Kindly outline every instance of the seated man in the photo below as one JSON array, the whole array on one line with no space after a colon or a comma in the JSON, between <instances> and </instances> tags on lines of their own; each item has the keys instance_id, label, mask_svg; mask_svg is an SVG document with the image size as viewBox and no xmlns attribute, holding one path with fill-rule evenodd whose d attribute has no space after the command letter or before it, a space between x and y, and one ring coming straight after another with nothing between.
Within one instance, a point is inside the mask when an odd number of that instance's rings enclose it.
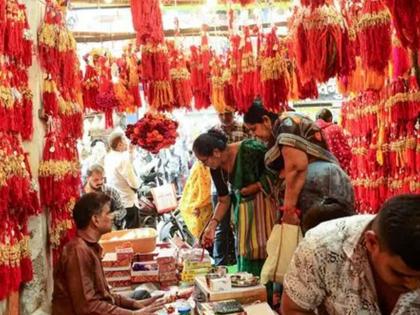
<instances>
[{"instance_id":1,"label":"seated man","mask_svg":"<svg viewBox=\"0 0 420 315\"><path fill-rule=\"evenodd\" d=\"M124 220L127 212L123 205L118 191L115 189L105 184L104 169L100 164L94 164L88 168L87 173L87 178L86 183L84 187L84 193L97 192L103 192L111 198L111 211L114 216L114 224L117 229L123 229L125 224Z\"/></svg>"},{"instance_id":2,"label":"seated man","mask_svg":"<svg viewBox=\"0 0 420 315\"><path fill-rule=\"evenodd\" d=\"M363 314L369 315L392 314L420 314L420 195L403 195L392 198L385 203L378 215L357 215L326 222L309 231L297 249L285 277L282 310L282 315L315 314Z\"/></svg>"},{"instance_id":3,"label":"seated man","mask_svg":"<svg viewBox=\"0 0 420 315\"><path fill-rule=\"evenodd\" d=\"M110 211L110 199L105 193L88 193L81 197L74 207L73 216L77 229L77 236L65 245L59 261L54 271L54 287L52 307L52 315L100 315L104 314L117 315L139 315L152 314L162 308L163 301L152 298L145 301L137 301L115 294L111 293L101 265L101 248L98 242L102 235L111 231L113 216Z\"/></svg>"}]
</instances>

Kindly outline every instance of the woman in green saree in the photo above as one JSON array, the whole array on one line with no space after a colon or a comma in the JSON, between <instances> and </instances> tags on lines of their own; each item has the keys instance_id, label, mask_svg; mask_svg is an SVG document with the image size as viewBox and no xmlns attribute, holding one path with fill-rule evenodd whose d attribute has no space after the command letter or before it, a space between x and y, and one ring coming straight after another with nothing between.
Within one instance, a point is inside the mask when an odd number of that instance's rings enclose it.
<instances>
[{"instance_id":1,"label":"woman in green saree","mask_svg":"<svg viewBox=\"0 0 420 315\"><path fill-rule=\"evenodd\" d=\"M277 174L266 169L264 163L264 157L267 149L261 142L254 140L246 140L237 143L227 144L227 137L221 132L217 130L211 130L206 133L202 134L194 141L193 150L197 158L211 169L211 175L218 194L218 201L214 213L203 234L201 241L203 246L208 246L213 243L216 227L227 211L231 211L231 203L237 241L238 259L238 270L248 272L259 276L266 257L266 244L276 219L276 210L273 200L270 196Z\"/></svg>"}]
</instances>

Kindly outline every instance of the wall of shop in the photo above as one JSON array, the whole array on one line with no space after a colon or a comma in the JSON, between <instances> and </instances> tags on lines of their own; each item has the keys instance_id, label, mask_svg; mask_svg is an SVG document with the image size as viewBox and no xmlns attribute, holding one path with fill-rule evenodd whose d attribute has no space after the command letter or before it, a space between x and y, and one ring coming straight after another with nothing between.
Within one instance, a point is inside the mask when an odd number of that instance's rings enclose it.
<instances>
[{"instance_id":1,"label":"wall of shop","mask_svg":"<svg viewBox=\"0 0 420 315\"><path fill-rule=\"evenodd\" d=\"M30 246L33 264L34 276L33 281L25 285L22 289L19 294L13 295L6 301L0 301L0 314L15 315L36 315L49 314L52 289L52 284L51 265L48 253L47 240L47 214L45 211L39 215L32 217L29 223L29 227L31 235ZM26 6L27 12L32 38L34 43L33 48L33 61L32 66L29 71L29 82L30 88L33 94L33 121L34 131L32 141L24 143L24 148L29 154L29 160L32 173L34 177L34 184L37 186L38 170L41 159L44 142L45 129L45 125L39 118L39 111L41 107L41 89L42 75L37 54L37 31L42 21L44 12L45 3L41 0L23 0Z\"/></svg>"}]
</instances>

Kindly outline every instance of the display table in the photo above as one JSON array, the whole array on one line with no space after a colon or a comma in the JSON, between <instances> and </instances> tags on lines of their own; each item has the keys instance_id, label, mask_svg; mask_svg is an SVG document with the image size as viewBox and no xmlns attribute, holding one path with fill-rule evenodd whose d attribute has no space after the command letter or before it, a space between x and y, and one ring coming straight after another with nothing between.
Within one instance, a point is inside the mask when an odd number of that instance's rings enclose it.
<instances>
[{"instance_id":1,"label":"display table","mask_svg":"<svg viewBox=\"0 0 420 315\"><path fill-rule=\"evenodd\" d=\"M195 286L197 290L201 293L205 300L205 302L214 302L228 300L232 299L236 300L242 304L251 304L258 301L263 302L267 302L267 293L265 285L259 285L250 287L238 288L233 288L229 290L225 291L215 292L210 290L207 285L205 276L196 276L195 279Z\"/></svg>"},{"instance_id":2,"label":"display table","mask_svg":"<svg viewBox=\"0 0 420 315\"><path fill-rule=\"evenodd\" d=\"M235 313L233 314L237 314L256 315L254 314L263 315L274 315L276 314L266 302L258 303L243 306L245 312ZM214 311L213 310L212 302L208 302L210 303L201 303L197 311L198 311L198 315L215 315Z\"/></svg>"}]
</instances>

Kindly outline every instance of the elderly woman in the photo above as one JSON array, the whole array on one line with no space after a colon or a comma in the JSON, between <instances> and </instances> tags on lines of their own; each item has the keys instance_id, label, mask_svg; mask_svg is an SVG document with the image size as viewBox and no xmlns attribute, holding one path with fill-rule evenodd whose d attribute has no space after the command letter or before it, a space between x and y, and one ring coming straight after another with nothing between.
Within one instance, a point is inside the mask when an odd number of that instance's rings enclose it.
<instances>
[{"instance_id":1,"label":"elderly woman","mask_svg":"<svg viewBox=\"0 0 420 315\"><path fill-rule=\"evenodd\" d=\"M276 219L275 206L270 194L273 181L277 178L276 174L266 169L264 163L264 158L266 151L265 145L255 140L245 140L241 142L228 144L226 135L219 130L211 130L206 133L202 134L194 141L193 150L198 160L210 168L212 179L217 189L218 201L214 213L202 235L201 241L203 246L207 246L213 243L216 228L220 221L231 208L232 204L234 222L238 248L238 271L246 271L259 276L266 257L266 244Z\"/></svg>"},{"instance_id":2,"label":"elderly woman","mask_svg":"<svg viewBox=\"0 0 420 315\"><path fill-rule=\"evenodd\" d=\"M304 213L315 204L327 198L333 198L353 208L354 202L354 194L350 179L340 167L334 155L328 151L327 146L320 129L313 121L306 117L293 112L287 112L280 116L266 110L259 101L255 101L244 117L245 124L255 136L268 144L269 149L265 157L266 167L278 173L283 182L282 188L279 195L279 201L283 203L283 221L290 224L300 224L299 210Z\"/></svg>"}]
</instances>

